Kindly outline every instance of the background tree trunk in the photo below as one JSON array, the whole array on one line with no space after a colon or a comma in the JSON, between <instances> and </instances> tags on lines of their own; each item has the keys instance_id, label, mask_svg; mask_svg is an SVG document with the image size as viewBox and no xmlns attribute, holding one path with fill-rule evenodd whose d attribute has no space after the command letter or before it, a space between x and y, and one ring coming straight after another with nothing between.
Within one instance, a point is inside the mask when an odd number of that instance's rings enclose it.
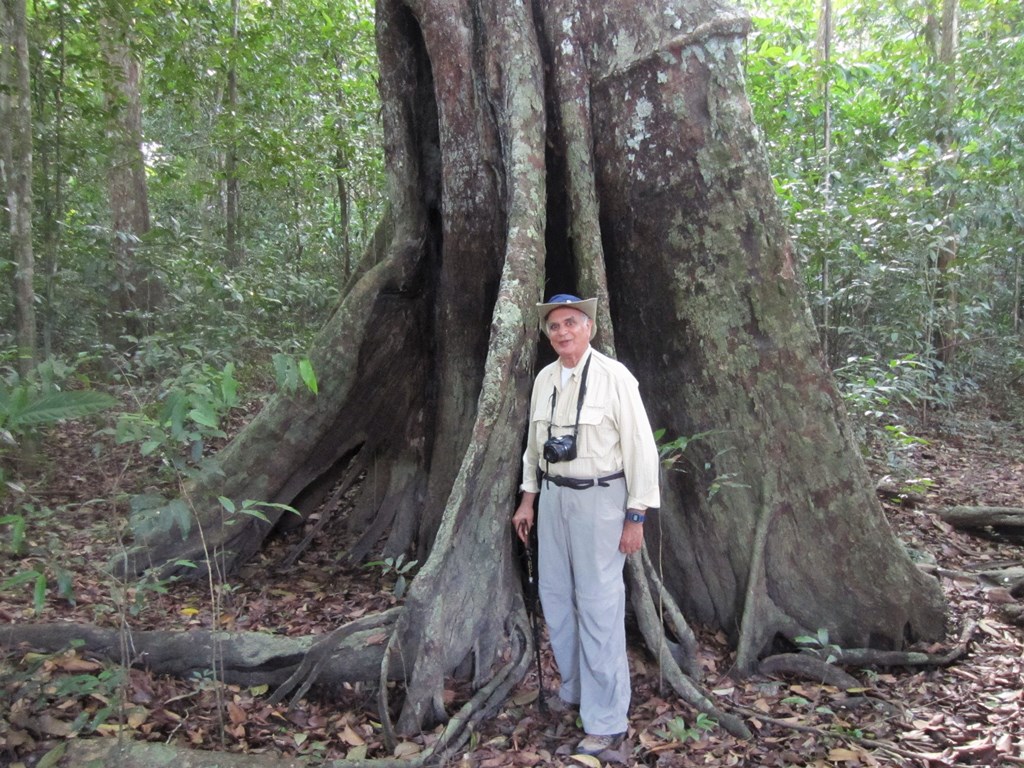
<instances>
[{"instance_id":1,"label":"background tree trunk","mask_svg":"<svg viewBox=\"0 0 1024 768\"><path fill-rule=\"evenodd\" d=\"M743 88L740 44L749 24L744 13L712 2L536 2L532 7L481 0L379 0L377 26L392 220L389 240L319 337L312 357L322 388L318 398L278 396L220 456L221 476L211 475L188 491L203 520L206 544L236 566L257 549L271 527L259 520L225 527L215 495L288 502L307 512L365 472L349 523L356 538L349 555L416 549L422 562L383 664L405 663L407 695L399 726L407 731L443 716L443 678L453 674L488 677L506 648L521 652L525 619L512 562L510 516L519 479L526 403L539 347L534 303L557 289L603 297L599 344L623 359L639 378L652 422L670 435L697 435L683 471L667 473L661 512L648 524L648 545L689 617L726 629L739 646L740 669L747 670L777 641L825 628L836 645L894 648L943 635L943 601L936 580L919 573L887 527L825 368ZM195 534L183 543L155 535L136 564L209 556ZM513 652L512 675L525 669Z\"/></svg>"},{"instance_id":2,"label":"background tree trunk","mask_svg":"<svg viewBox=\"0 0 1024 768\"><path fill-rule=\"evenodd\" d=\"M933 304L936 317L933 336L936 359L947 367L952 366L956 358L958 301L956 268L959 240L955 221L957 204L956 187L948 182L955 176L958 157L956 134L957 82L956 66L957 52L959 0L938 0L939 10L937 17L933 13L928 20L929 25L938 29L931 41L936 81L941 84L937 91L935 115L935 139L938 155L933 183L936 197L941 205L938 215L941 225L937 232L934 259L934 293Z\"/></svg>"},{"instance_id":3,"label":"background tree trunk","mask_svg":"<svg viewBox=\"0 0 1024 768\"><path fill-rule=\"evenodd\" d=\"M113 230L112 251L118 284L117 301L121 317L113 330L138 338L148 333L150 314L163 302L161 281L140 263L139 252L140 239L149 231L150 223L148 192L142 148L143 137L139 63L130 47L130 14L124 13L104 18L101 23L101 38L107 66L106 104L109 114L107 133L110 156L107 178ZM109 12L117 13L115 6Z\"/></svg>"},{"instance_id":4,"label":"background tree trunk","mask_svg":"<svg viewBox=\"0 0 1024 768\"><path fill-rule=\"evenodd\" d=\"M0 93L0 121L3 125L2 155L3 171L0 175L5 189L9 216L10 258L14 265L15 325L19 373L25 377L35 366L37 356L32 229L32 122L26 11L25 0L3 0L1 16L3 49L0 53L0 81L3 87Z\"/></svg>"},{"instance_id":5,"label":"background tree trunk","mask_svg":"<svg viewBox=\"0 0 1024 768\"><path fill-rule=\"evenodd\" d=\"M233 267L241 265L243 258L243 249L240 239L241 231L241 192L238 171L237 151L238 89L237 56L239 48L239 0L232 0L230 10L231 14L230 39L229 49L232 53L228 64L226 98L227 102L225 110L232 127L228 134L230 138L225 153L224 165L225 227L225 246L228 264Z\"/></svg>"}]
</instances>

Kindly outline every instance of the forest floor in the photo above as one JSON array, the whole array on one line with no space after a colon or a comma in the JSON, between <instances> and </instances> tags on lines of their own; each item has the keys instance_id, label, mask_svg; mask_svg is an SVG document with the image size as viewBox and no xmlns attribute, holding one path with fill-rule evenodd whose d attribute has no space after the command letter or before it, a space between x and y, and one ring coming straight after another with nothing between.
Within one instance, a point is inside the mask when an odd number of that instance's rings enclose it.
<instances>
[{"instance_id":1,"label":"forest floor","mask_svg":"<svg viewBox=\"0 0 1024 768\"><path fill-rule=\"evenodd\" d=\"M537 676L533 669L498 714L482 724L455 765L480 768L545 765L754 766L1024 766L1024 631L1008 612L1022 603L1004 587L979 578L980 572L1024 564L1024 542L989 532L983 538L950 527L934 511L956 505L1024 506L1024 447L1018 422L1001 419L981 401L907 425L909 433L923 440L899 447L885 440L872 446L868 464L877 481L899 493L880 493L885 513L901 539L929 567L938 568L949 605L948 640L927 650L941 653L955 646L969 627L967 653L947 667L848 668L862 687L847 691L803 679L730 679L731 653L721 633L699 632L703 683L719 706L742 715L755 737L742 742L703 720L659 681L658 670L639 642L631 642L633 697L628 735L620 748L594 759L571 754L581 735L573 714L541 714L536 706ZM115 580L102 568L126 536L126 494L144 488L149 470L128 453L103 443L91 427L68 423L45 440L51 470L34 488L21 554L13 555L12 509L0 507L0 620L3 624L69 620L134 630L215 627L299 635L327 633L346 621L397 602L392 572L378 565L354 567L341 562L337 530L326 529L293 567L278 566L302 532L278 538L246 572L228 583L210 586L126 584ZM137 740L174 743L219 752L323 758L386 757L373 692L357 685L291 706L270 706L266 691L222 684L210 677L180 680L122 668L71 650L58 655L6 648L0 654L0 766L71 766L69 743L123 733ZM545 643L542 655L544 684L554 698L555 668ZM399 745L400 754L414 754L434 737L428 733ZM468 692L452 690L453 704Z\"/></svg>"}]
</instances>

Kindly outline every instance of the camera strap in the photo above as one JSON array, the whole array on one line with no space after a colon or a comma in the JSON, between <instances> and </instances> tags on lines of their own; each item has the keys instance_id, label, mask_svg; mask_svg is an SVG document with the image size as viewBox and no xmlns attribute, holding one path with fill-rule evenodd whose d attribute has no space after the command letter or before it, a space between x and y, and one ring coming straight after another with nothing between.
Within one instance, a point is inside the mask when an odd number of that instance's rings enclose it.
<instances>
[{"instance_id":1,"label":"camera strap","mask_svg":"<svg viewBox=\"0 0 1024 768\"><path fill-rule=\"evenodd\" d=\"M588 370L593 356L593 352L591 352L583 369L581 376L581 380L577 402L577 407L576 420L573 429L573 434L574 440L578 438L578 431L583 402L586 392ZM552 438L551 432L555 414L555 408L557 396L557 385L553 390L551 398L551 416L549 420L548 433L548 441Z\"/></svg>"}]
</instances>

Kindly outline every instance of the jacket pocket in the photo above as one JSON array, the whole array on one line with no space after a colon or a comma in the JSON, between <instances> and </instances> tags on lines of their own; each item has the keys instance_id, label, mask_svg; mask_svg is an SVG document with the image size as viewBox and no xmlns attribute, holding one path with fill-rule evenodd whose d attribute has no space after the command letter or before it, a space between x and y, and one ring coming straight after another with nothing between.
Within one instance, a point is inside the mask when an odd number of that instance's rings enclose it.
<instances>
[{"instance_id":1,"label":"jacket pocket","mask_svg":"<svg viewBox=\"0 0 1024 768\"><path fill-rule=\"evenodd\" d=\"M617 434L611 425L605 423L607 418L607 408L603 405L592 405L584 404L581 410L579 421L580 425L578 443L579 457L596 458L611 455L618 440Z\"/></svg>"}]
</instances>

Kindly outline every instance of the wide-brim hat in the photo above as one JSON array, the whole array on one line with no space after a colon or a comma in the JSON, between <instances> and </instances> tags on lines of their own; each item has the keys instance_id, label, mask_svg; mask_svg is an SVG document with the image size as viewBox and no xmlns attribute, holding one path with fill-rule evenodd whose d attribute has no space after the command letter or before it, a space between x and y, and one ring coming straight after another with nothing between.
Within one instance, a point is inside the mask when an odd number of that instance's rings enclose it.
<instances>
[{"instance_id":1,"label":"wide-brim hat","mask_svg":"<svg viewBox=\"0 0 1024 768\"><path fill-rule=\"evenodd\" d=\"M568 294L558 294L553 296L546 302L537 304L539 317L539 326L543 333L547 336L546 317L554 310L560 308L572 308L580 311L587 315L591 322L590 331L590 338L593 339L597 331L597 298L584 299Z\"/></svg>"}]
</instances>

